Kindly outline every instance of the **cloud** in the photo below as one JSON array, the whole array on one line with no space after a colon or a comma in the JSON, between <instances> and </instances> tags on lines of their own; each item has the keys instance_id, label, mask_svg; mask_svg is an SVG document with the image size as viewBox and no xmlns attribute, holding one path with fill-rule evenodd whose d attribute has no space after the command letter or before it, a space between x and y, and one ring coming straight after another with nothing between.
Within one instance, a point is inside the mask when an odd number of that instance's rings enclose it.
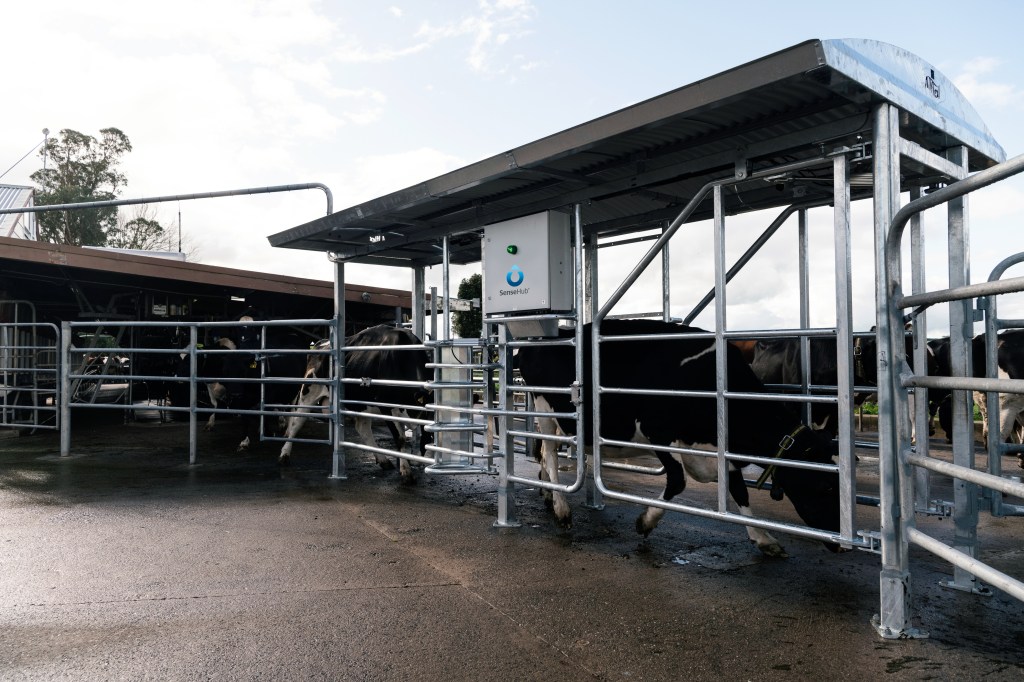
<instances>
[{"instance_id":1,"label":"cloud","mask_svg":"<svg viewBox=\"0 0 1024 682\"><path fill-rule=\"evenodd\" d=\"M473 71L483 74L505 73L509 67L499 62L497 55L509 43L530 33L528 28L537 16L537 8L528 0L481 0L478 7L478 13L461 19L436 25L424 21L415 35L432 43L451 39L472 38L466 60Z\"/></svg>"},{"instance_id":2,"label":"cloud","mask_svg":"<svg viewBox=\"0 0 1024 682\"><path fill-rule=\"evenodd\" d=\"M957 87L968 100L976 104L1002 108L1012 107L1017 108L1024 107L1024 91L1012 84L990 79L1001 64L999 60L988 57L978 57L966 63L958 75L954 76L953 80Z\"/></svg>"}]
</instances>

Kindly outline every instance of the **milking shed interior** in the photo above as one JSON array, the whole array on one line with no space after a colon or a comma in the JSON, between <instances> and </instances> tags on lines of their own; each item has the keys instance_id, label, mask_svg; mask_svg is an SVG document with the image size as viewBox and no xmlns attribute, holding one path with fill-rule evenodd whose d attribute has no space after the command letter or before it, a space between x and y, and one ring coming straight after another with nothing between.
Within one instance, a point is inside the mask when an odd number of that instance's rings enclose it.
<instances>
[{"instance_id":1,"label":"milking shed interior","mask_svg":"<svg viewBox=\"0 0 1024 682\"><path fill-rule=\"evenodd\" d=\"M443 301L450 295L449 266L484 260L485 295L501 284L487 280L485 235L489 227L547 212L571 216L571 248L557 258L571 274L569 303L561 308L521 311L485 307L485 340L497 349L501 388L496 409L502 434L509 431L510 348L551 331L551 321L575 328L578 349L584 322L594 321L595 358L600 344L600 324L648 266L661 256L664 319L670 320L668 242L688 224L706 220L715 234L713 252L692 256L715 260L714 288L704 300L694 301L687 323L708 304L715 304L715 342L720 351L731 337L836 335L839 374L834 402L840 407L838 472L842 489L840 534L737 518L726 513L723 480L715 518L771 528L878 552L881 556L881 605L874 625L882 637L919 636L911 620L910 543L947 558L955 567L950 587L977 592L978 578L1024 600L1024 584L977 562L977 510L973 504L981 489L1021 497L1021 487L995 471L973 472L973 440L968 438L967 390L955 390L952 474L965 482L951 505L954 522L965 538L949 548L914 529L914 512L930 512L926 476L940 467L928 457L926 441L911 448L911 421L923 425L923 407L910 416L908 386L966 388L965 378L942 381L910 374L903 364L903 315L913 310L918 354L924 354L925 309L948 301L955 374L968 378L973 298L1022 290L1024 282L1012 279L985 289L968 281L966 211L962 194L1022 170L1019 158L1009 161L971 105L946 76L924 60L897 47L869 40L811 40L440 176L270 236L273 246L328 252L336 265L336 301L344 301L344 265L349 262L408 267L413 273L414 332L424 335L424 268L440 264L444 272ZM875 315L877 325L881 529L864 531L856 525L856 465L852 425L850 202L863 199L873 200ZM731 330L726 322L726 284L792 214L800 221L801 324L798 330ZM836 281L834 328L810 328L806 311L806 211L832 206ZM912 237L920 228L915 211L948 201L949 290L923 292L922 258L910 238L912 295L903 294L902 229L909 222ZM597 248L630 241L637 232L653 244L627 277L606 289L596 270ZM726 217L766 209L781 211L740 259L726 264L723 246ZM601 480L600 418L594 417L594 480L588 480L588 499L604 497L692 513L705 512L614 491ZM499 525L515 525L513 506L506 498L523 481L498 447ZM717 397L721 409L728 390L720 376ZM583 386L583 394L599 400L600 386ZM581 488L580 472L574 485L546 484L572 492ZM1021 392L1020 382L1005 382L998 389ZM456 344L446 330L434 344ZM336 318L344 324L345 305L336 303ZM719 460L728 456L724 437L719 439ZM901 209L901 194L909 194L911 203Z\"/></svg>"}]
</instances>

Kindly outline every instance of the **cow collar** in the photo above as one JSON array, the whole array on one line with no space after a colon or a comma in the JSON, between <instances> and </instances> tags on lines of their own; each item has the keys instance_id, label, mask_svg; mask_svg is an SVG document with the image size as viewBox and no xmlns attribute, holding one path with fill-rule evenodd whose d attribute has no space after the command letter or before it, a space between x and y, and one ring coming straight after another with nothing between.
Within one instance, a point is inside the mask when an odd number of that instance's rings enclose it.
<instances>
[{"instance_id":1,"label":"cow collar","mask_svg":"<svg viewBox=\"0 0 1024 682\"><path fill-rule=\"evenodd\" d=\"M780 440L778 449L773 459L778 459L791 448L794 443L796 438L802 431L807 429L806 424L800 423L790 433L786 435ZM773 476L776 466L773 464L764 469L757 481L755 485L756 489L762 489L768 478Z\"/></svg>"}]
</instances>

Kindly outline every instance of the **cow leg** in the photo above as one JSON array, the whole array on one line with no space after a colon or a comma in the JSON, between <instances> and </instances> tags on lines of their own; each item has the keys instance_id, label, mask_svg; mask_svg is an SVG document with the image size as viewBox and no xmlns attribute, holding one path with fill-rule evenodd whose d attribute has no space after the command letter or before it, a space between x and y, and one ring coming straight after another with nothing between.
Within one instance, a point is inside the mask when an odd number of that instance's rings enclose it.
<instances>
[{"instance_id":1,"label":"cow leg","mask_svg":"<svg viewBox=\"0 0 1024 682\"><path fill-rule=\"evenodd\" d=\"M1010 437L1014 432L1017 422L1017 417L1024 408L1024 395L1020 394L1005 393L999 395L1000 423L1000 443L1006 443Z\"/></svg>"},{"instance_id":2,"label":"cow leg","mask_svg":"<svg viewBox=\"0 0 1024 682\"><path fill-rule=\"evenodd\" d=\"M539 480L558 483L558 445L555 441L544 439L540 445L540 466ZM568 529L572 527L572 512L564 493L557 490L552 490L541 488L541 492L547 505L552 509L558 525L563 528ZM554 435L558 429L557 424L554 419L541 418L536 420L540 432Z\"/></svg>"},{"instance_id":3,"label":"cow leg","mask_svg":"<svg viewBox=\"0 0 1024 682\"><path fill-rule=\"evenodd\" d=\"M557 465L558 444L554 441L543 438L534 440L540 444L540 464L539 479L543 481L558 482ZM554 491L544 488L540 489L547 505L553 510L558 525L564 528L571 528L572 524L571 511L564 494L560 491ZM537 417L535 421L535 427L541 435L557 435L559 428L555 419L544 417ZM535 409L539 412L553 412L554 410L543 396L537 395L534 402Z\"/></svg>"},{"instance_id":4,"label":"cow leg","mask_svg":"<svg viewBox=\"0 0 1024 682\"><path fill-rule=\"evenodd\" d=\"M297 437L311 413L323 414L322 408L329 402L330 396L325 386L303 386L298 393L294 402L296 407L292 415L285 419L284 438L289 439ZM279 465L289 465L293 443L286 440L279 455Z\"/></svg>"},{"instance_id":5,"label":"cow leg","mask_svg":"<svg viewBox=\"0 0 1024 682\"><path fill-rule=\"evenodd\" d=\"M387 424L393 436L396 446L396 450L404 453L407 442L405 435L403 422L396 422L388 421ZM399 469L402 483L407 485L415 483L415 475L411 460L402 457L398 457ZM392 409L392 415L398 417L408 417L408 413L403 409Z\"/></svg>"},{"instance_id":6,"label":"cow leg","mask_svg":"<svg viewBox=\"0 0 1024 682\"><path fill-rule=\"evenodd\" d=\"M729 489L730 495L736 503L742 516L749 517L754 516L750 508L749 493L742 472L737 469L729 469ZM765 530L753 527L747 526L748 537L762 553L768 556L779 558L785 558L789 556L781 545L770 533Z\"/></svg>"},{"instance_id":7,"label":"cow leg","mask_svg":"<svg viewBox=\"0 0 1024 682\"><path fill-rule=\"evenodd\" d=\"M226 387L222 384L214 382L206 384L209 400L214 409L226 405L227 391ZM210 431L214 430L216 413L211 413L203 430Z\"/></svg>"},{"instance_id":8,"label":"cow leg","mask_svg":"<svg viewBox=\"0 0 1024 682\"><path fill-rule=\"evenodd\" d=\"M686 479L683 466L674 456L658 450L657 457L666 470L666 487L659 499L667 502L685 489ZM646 537L655 529L666 511L662 508L653 506L647 508L636 520L635 524L637 532Z\"/></svg>"},{"instance_id":9,"label":"cow leg","mask_svg":"<svg viewBox=\"0 0 1024 682\"><path fill-rule=\"evenodd\" d=\"M367 445L374 446L378 446L372 432L372 420L364 417L354 417L354 423L355 429L360 441ZM391 459L374 451L374 457L377 464L383 469L388 470L394 468L394 464Z\"/></svg>"},{"instance_id":10,"label":"cow leg","mask_svg":"<svg viewBox=\"0 0 1024 682\"><path fill-rule=\"evenodd\" d=\"M987 408L986 393L975 391L973 394L974 403L978 406L982 421L982 442L987 443L988 427ZM972 425L972 432L973 430L973 423Z\"/></svg>"}]
</instances>

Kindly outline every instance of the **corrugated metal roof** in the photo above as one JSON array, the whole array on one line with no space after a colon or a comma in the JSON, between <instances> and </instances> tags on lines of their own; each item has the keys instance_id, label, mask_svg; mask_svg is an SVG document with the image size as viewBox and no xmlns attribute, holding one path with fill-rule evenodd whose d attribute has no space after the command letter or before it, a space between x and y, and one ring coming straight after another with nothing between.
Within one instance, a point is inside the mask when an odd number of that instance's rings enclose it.
<instances>
[{"instance_id":1,"label":"corrugated metal roof","mask_svg":"<svg viewBox=\"0 0 1024 682\"><path fill-rule=\"evenodd\" d=\"M971 105L944 75L925 61L897 47L868 40L812 40L427 181L268 237L273 246L334 252L341 260L394 265L431 265L441 262L440 238L449 235L452 263L479 261L479 229L491 223L583 202L585 233L607 235L647 228L672 218L710 180L733 177L738 160L755 171L819 155L823 149L860 144L872 136L871 112L879 102L890 101L906 113L900 134L938 155L955 144L968 147L970 169L979 170L1004 160L1005 155ZM728 194L726 209L728 214L789 204L794 194L762 181ZM808 172L799 179L804 200L831 198L831 187ZM909 162L903 173L904 187L929 185L946 179ZM706 206L693 219L709 217ZM868 195L860 189L854 198Z\"/></svg>"},{"instance_id":2,"label":"corrugated metal roof","mask_svg":"<svg viewBox=\"0 0 1024 682\"><path fill-rule=\"evenodd\" d=\"M26 214L0 214L0 237L9 237L31 239L35 239L35 231L36 219L34 214L28 213ZM0 185L0 209L33 207L34 188L30 187L9 185Z\"/></svg>"}]
</instances>

